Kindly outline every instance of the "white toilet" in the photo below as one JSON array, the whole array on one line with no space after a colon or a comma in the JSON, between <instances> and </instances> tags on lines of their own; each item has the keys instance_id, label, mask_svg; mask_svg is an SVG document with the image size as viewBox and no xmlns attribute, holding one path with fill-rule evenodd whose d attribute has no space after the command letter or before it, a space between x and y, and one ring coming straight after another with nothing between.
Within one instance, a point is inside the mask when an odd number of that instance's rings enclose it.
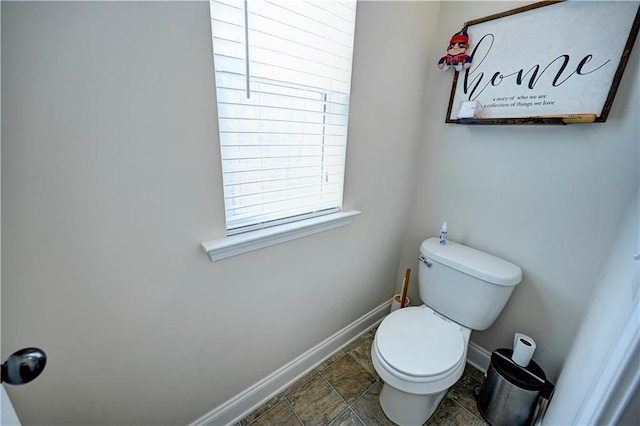
<instances>
[{"instance_id":1,"label":"white toilet","mask_svg":"<svg viewBox=\"0 0 640 426\"><path fill-rule=\"evenodd\" d=\"M405 426L422 425L433 413L449 388L463 375L471 330L485 330L494 322L522 277L522 270L512 263L466 246L449 241L440 246L438 238L430 238L421 243L418 274L419 294L425 305L395 310L384 319L377 330L372 347L372 359L374 367L384 383L380 396L380 404L387 417L397 424Z\"/></svg>"}]
</instances>

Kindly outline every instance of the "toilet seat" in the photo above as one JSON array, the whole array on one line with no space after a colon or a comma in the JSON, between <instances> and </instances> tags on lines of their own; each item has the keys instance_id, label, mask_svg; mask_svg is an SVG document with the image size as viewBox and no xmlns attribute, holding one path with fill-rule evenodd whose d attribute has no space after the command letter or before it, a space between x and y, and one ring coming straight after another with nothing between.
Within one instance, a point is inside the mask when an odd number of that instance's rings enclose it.
<instances>
[{"instance_id":1,"label":"toilet seat","mask_svg":"<svg viewBox=\"0 0 640 426\"><path fill-rule=\"evenodd\" d=\"M459 325L441 318L426 306L403 308L392 313L382 322L377 331L374 343L377 354L387 369L395 370L396 375L413 382L427 382L441 379L459 368L462 359L466 353L466 341Z\"/></svg>"}]
</instances>

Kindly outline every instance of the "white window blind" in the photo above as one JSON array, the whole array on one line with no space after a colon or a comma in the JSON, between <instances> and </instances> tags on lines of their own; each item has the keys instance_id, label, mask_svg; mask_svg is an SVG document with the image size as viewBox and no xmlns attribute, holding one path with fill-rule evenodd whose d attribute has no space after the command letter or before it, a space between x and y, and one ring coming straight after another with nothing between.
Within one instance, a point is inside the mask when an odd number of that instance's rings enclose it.
<instances>
[{"instance_id":1,"label":"white window blind","mask_svg":"<svg viewBox=\"0 0 640 426\"><path fill-rule=\"evenodd\" d=\"M355 1L303 0L210 0L226 219L228 235L341 210L342 201L356 5Z\"/></svg>"}]
</instances>

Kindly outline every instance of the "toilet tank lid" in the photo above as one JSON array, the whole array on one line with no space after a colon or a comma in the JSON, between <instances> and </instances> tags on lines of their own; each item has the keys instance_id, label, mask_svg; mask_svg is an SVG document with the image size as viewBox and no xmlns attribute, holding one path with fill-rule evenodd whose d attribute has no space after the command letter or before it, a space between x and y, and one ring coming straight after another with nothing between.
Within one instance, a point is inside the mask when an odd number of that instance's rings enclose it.
<instances>
[{"instance_id":1,"label":"toilet tank lid","mask_svg":"<svg viewBox=\"0 0 640 426\"><path fill-rule=\"evenodd\" d=\"M430 238L422 242L420 249L421 253L432 260L477 278L497 285L506 286L515 286L522 280L522 272L521 268L514 264L505 260L481 251L448 240L445 245L439 245L439 238Z\"/></svg>"}]
</instances>

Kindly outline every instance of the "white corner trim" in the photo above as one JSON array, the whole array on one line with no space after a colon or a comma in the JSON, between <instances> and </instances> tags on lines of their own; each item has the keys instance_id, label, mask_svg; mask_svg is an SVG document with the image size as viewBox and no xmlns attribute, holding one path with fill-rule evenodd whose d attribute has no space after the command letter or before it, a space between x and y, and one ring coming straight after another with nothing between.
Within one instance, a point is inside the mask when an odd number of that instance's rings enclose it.
<instances>
[{"instance_id":1,"label":"white corner trim","mask_svg":"<svg viewBox=\"0 0 640 426\"><path fill-rule=\"evenodd\" d=\"M1 399L0 412L0 424L4 425L8 425L19 426L22 424L19 419L10 399L5 389L3 384L0 384Z\"/></svg>"},{"instance_id":2,"label":"white corner trim","mask_svg":"<svg viewBox=\"0 0 640 426\"><path fill-rule=\"evenodd\" d=\"M389 313L392 300L390 299L290 362L242 392L195 421L189 426L217 426L234 424L302 377L335 352L360 336L377 324Z\"/></svg>"},{"instance_id":3,"label":"white corner trim","mask_svg":"<svg viewBox=\"0 0 640 426\"><path fill-rule=\"evenodd\" d=\"M626 320L620 327L621 329L618 338L603 361L597 375L582 402L578 411L575 415L573 424L616 424L619 417L636 390L640 380L640 373L636 362L640 353L640 328L638 324L638 318L640 318L640 297L635 297L631 311ZM603 414L610 418L602 418Z\"/></svg>"},{"instance_id":4,"label":"white corner trim","mask_svg":"<svg viewBox=\"0 0 640 426\"><path fill-rule=\"evenodd\" d=\"M235 235L202 243L200 248L209 255L212 261L216 261L255 250L292 240L304 237L350 224L353 218L362 212L354 210L325 215L286 224Z\"/></svg>"}]
</instances>

